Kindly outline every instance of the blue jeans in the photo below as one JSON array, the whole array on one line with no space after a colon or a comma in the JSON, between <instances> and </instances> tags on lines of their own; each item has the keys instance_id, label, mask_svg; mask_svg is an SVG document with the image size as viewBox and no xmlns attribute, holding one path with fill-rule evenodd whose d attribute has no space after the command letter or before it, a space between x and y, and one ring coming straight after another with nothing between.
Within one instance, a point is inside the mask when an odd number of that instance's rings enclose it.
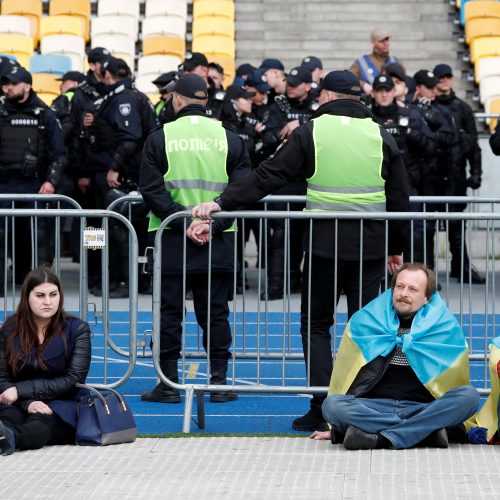
<instances>
[{"instance_id":1,"label":"blue jeans","mask_svg":"<svg viewBox=\"0 0 500 500\"><path fill-rule=\"evenodd\" d=\"M368 433L378 433L387 438L395 449L407 448L416 445L434 431L439 429L458 425L470 418L477 410L480 400L479 392L471 386L460 386L447 392L441 397L429 403L422 403L403 400L358 398L350 395L333 394L325 400L322 407L323 416L333 427L334 431L345 433L350 425Z\"/></svg>"}]
</instances>

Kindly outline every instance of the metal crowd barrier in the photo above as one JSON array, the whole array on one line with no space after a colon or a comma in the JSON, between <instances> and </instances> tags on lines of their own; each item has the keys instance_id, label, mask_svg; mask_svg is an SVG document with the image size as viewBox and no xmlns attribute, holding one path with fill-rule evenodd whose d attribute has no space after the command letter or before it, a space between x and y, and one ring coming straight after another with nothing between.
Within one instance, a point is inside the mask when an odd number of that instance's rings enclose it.
<instances>
[{"instance_id":1,"label":"metal crowd barrier","mask_svg":"<svg viewBox=\"0 0 500 500\"><path fill-rule=\"evenodd\" d=\"M299 333L292 332L290 317L292 305L289 293L285 293L281 319L282 331L277 342L271 342L268 327L270 322L266 302L263 307L258 299L256 305L255 346L249 346L249 338L245 339L248 316L245 305L241 308L238 296L232 302L232 331L233 339L230 364L232 376L227 385L210 385L210 347L206 354L200 350L199 334L195 334L196 339L187 339L186 335L193 337L190 314L186 314L187 298L183 298L181 378L179 383L172 382L161 372L160 359L161 285L167 286L168 277L161 275L162 257L162 234L168 224L177 219L184 219L184 228L188 227L191 217L190 211L176 213L163 221L156 235L154 254L152 355L155 369L161 381L174 388L185 391L186 398L182 432L189 432L194 400L196 394L198 426L204 428L204 392L276 393L312 394L325 392L328 388L305 385L293 385L287 374L292 363L304 363L300 346L294 345L294 341L301 338ZM256 211L237 211L228 213L215 214L213 218L224 217L240 219L259 219L263 221L279 218L286 220L285 228L288 232L290 220L299 220L311 226L315 220L349 220L359 221L361 242L363 239L362 225L369 220L383 221L386 233L391 220L406 220L410 226L420 221L446 225L453 221L460 221L463 229L468 221L485 221L486 227L483 236L485 240L483 261L486 272L486 282L479 294L472 290L473 285L461 283L459 287L459 320L465 332L469 329L470 358L472 363L482 362L484 374L484 387L481 392L487 394L488 365L487 345L489 340L497 335L496 316L496 264L495 255L496 226L500 218L500 213L454 213L450 212L374 213L282 212ZM197 358L207 363L206 373L207 383L188 383L186 379L186 365L189 358ZM240 381L237 372L238 364L255 359L255 382ZM262 383L266 360L280 368L279 383ZM444 300L449 303L451 298L448 294L450 288L447 259L444 265L439 255L434 265L438 277L446 270L446 289ZM333 346L337 348L340 337L337 331L338 308L334 313L333 332ZM186 242L183 251L183 268L184 291L187 292L186 253ZM474 333L475 323L478 306L484 321L479 327L480 335ZM262 290L262 273L258 272L257 294ZM466 237L467 245L471 248L471 232ZM212 271L208 270L208 285L210 288ZM210 321L208 321L207 336L210 340ZM233 273L233 283L236 287L236 269ZM312 300L309 285L308 304ZM469 308L465 310L464 303L467 298ZM233 258L237 262L236 244ZM387 276L384 285L389 286ZM211 244L208 251L210 260ZM285 256L285 270L287 265Z\"/></svg>"},{"instance_id":2,"label":"metal crowd barrier","mask_svg":"<svg viewBox=\"0 0 500 500\"><path fill-rule=\"evenodd\" d=\"M83 235L86 224L87 218L102 219L102 227L104 231L105 239L109 238L110 231L109 224L110 220L116 221L128 231L129 249L129 260L128 264L129 278L129 307L127 312L129 320L128 349L120 349L120 353L128 359L127 365L124 373L111 382L107 382L108 345L112 343L110 329L109 286L109 271L108 266L110 254L108 241L101 250L102 301L103 305L102 318L103 340L103 384L94 384L101 388L114 388L124 383L131 375L136 363L137 353L137 328L138 290L137 278L138 246L137 236L131 223L127 218L113 211L101 210L83 210L78 208L68 209L46 209L34 208L26 209L0 209L0 219L4 222L30 218L31 224L31 244L33 252L32 267L36 261L36 254L37 246L36 227L42 220L55 219L57 229L55 233L56 243L60 235L60 220L68 218L79 219L80 223L79 233ZM92 250L85 249L80 244L79 289L79 315L83 320L88 321L88 271L87 252ZM64 202L75 207L79 206L65 197L51 197L50 195L30 196L5 195L0 198L9 201L16 199L32 203ZM15 310L17 291L15 285L13 272L12 283L12 305L9 312L7 306L7 287L4 287L4 315ZM7 237L4 242L5 255L3 266L6 278L8 265L7 258ZM56 270L60 275L60 250L55 255L54 264ZM15 271L15 261L16 249L13 245L11 255L12 265Z\"/></svg>"}]
</instances>

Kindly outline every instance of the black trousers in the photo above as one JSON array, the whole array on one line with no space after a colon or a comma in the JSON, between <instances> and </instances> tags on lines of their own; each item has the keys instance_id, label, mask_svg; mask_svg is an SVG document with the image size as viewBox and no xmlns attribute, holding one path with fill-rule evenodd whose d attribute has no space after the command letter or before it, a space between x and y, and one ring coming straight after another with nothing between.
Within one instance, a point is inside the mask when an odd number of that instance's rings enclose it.
<instances>
[{"instance_id":1,"label":"black trousers","mask_svg":"<svg viewBox=\"0 0 500 500\"><path fill-rule=\"evenodd\" d=\"M309 270L309 254L305 255L302 285L301 310L301 330L304 358L310 374L309 385L314 386L329 386L333 367L330 328L333 324L333 317L341 292L345 293L347 300L349 318L359 309L378 296L385 269L385 259L362 262L361 291L361 304L360 300L360 262L338 261L313 255ZM321 417L321 405L327 394L313 396L311 400L311 408L314 413ZM310 301L309 306L309 290L308 286L309 276L311 280ZM335 275L337 281L335 290Z\"/></svg>"},{"instance_id":2,"label":"black trousers","mask_svg":"<svg viewBox=\"0 0 500 500\"><path fill-rule=\"evenodd\" d=\"M183 306L183 275L163 275L162 279L161 300L160 360L175 360L180 357L182 337ZM214 272L211 277L210 316L210 358L215 359L226 359L230 357L229 349L231 345L231 332L228 319L229 315L229 307L228 302L233 286L233 273L220 273ZM208 274L187 274L187 285L191 286L193 294L194 309L197 321L203 332L203 348L208 351Z\"/></svg>"},{"instance_id":3,"label":"black trousers","mask_svg":"<svg viewBox=\"0 0 500 500\"><path fill-rule=\"evenodd\" d=\"M16 443L16 449L24 450L31 449L39 449L46 445L75 444L76 431L55 414L49 415L39 413L29 414L17 406L13 406L0 410L0 419L3 424L11 428L14 432Z\"/></svg>"}]
</instances>

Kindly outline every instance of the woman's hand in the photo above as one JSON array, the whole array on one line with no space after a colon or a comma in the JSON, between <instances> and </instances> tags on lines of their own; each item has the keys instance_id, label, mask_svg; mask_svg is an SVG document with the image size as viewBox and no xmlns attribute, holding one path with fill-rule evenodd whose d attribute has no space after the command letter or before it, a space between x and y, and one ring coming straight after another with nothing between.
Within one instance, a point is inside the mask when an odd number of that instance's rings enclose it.
<instances>
[{"instance_id":1,"label":"woman's hand","mask_svg":"<svg viewBox=\"0 0 500 500\"><path fill-rule=\"evenodd\" d=\"M32 401L34 402L30 403L27 410L29 414L41 413L42 414L52 415L53 413L49 406L44 403L40 401Z\"/></svg>"},{"instance_id":2,"label":"woman's hand","mask_svg":"<svg viewBox=\"0 0 500 500\"><path fill-rule=\"evenodd\" d=\"M16 387L11 387L7 389L1 394L0 395L0 404L2 404L11 405L18 400L18 396L17 389Z\"/></svg>"}]
</instances>

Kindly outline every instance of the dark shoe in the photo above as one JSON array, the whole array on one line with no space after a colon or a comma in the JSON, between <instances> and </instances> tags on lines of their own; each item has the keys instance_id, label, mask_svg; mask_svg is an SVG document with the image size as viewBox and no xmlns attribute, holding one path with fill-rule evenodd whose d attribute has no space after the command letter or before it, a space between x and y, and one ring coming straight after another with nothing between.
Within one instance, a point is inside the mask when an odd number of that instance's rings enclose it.
<instances>
[{"instance_id":1,"label":"dark shoe","mask_svg":"<svg viewBox=\"0 0 500 500\"><path fill-rule=\"evenodd\" d=\"M226 377L227 373L228 365L228 359L212 359L210 362L211 373L210 384L213 385L226 385L227 383ZM237 400L239 396L233 392L224 392L210 392L210 402L215 402L222 403Z\"/></svg>"},{"instance_id":2,"label":"dark shoe","mask_svg":"<svg viewBox=\"0 0 500 500\"><path fill-rule=\"evenodd\" d=\"M14 453L16 448L15 443L15 438L13 430L6 426L0 421L0 451L2 455L10 455Z\"/></svg>"},{"instance_id":3,"label":"dark shoe","mask_svg":"<svg viewBox=\"0 0 500 500\"><path fill-rule=\"evenodd\" d=\"M120 282L120 283L113 285L115 286L110 285L109 299L110 298L128 298L129 296L129 289L128 284L124 283L125 282Z\"/></svg>"},{"instance_id":4,"label":"dark shoe","mask_svg":"<svg viewBox=\"0 0 500 500\"><path fill-rule=\"evenodd\" d=\"M310 410L304 415L296 419L292 423L292 429L300 431L306 431L310 432L319 431L325 431L329 430L327 422L320 416Z\"/></svg>"},{"instance_id":5,"label":"dark shoe","mask_svg":"<svg viewBox=\"0 0 500 500\"><path fill-rule=\"evenodd\" d=\"M301 275L293 274L295 275L291 275L290 280L290 293L292 294L301 293L302 289L302 280Z\"/></svg>"},{"instance_id":6,"label":"dark shoe","mask_svg":"<svg viewBox=\"0 0 500 500\"><path fill-rule=\"evenodd\" d=\"M278 288L270 287L267 292L267 295L265 291L261 293L260 299L262 300L266 300L270 301L282 299L283 297L283 290Z\"/></svg>"},{"instance_id":7,"label":"dark shoe","mask_svg":"<svg viewBox=\"0 0 500 500\"><path fill-rule=\"evenodd\" d=\"M419 446L427 447L440 448L448 448L449 443L447 433L445 427L434 431L423 440L420 442Z\"/></svg>"},{"instance_id":8,"label":"dark shoe","mask_svg":"<svg viewBox=\"0 0 500 500\"><path fill-rule=\"evenodd\" d=\"M179 391L175 389L168 387L166 384L160 383L152 390L148 392L141 394L141 400L150 402L171 403L180 403L181 400Z\"/></svg>"},{"instance_id":9,"label":"dark shoe","mask_svg":"<svg viewBox=\"0 0 500 500\"><path fill-rule=\"evenodd\" d=\"M463 282L465 283L480 284L484 284L486 281L485 277L479 274L479 272L472 266L470 277L468 270L464 270L463 277ZM461 276L459 271L453 270L450 273L450 277L455 277L459 283L461 280Z\"/></svg>"},{"instance_id":10,"label":"dark shoe","mask_svg":"<svg viewBox=\"0 0 500 500\"><path fill-rule=\"evenodd\" d=\"M346 432L345 437L343 443L344 447L349 450L365 450L376 449L379 445L379 436L376 434L367 433L353 426L349 426Z\"/></svg>"}]
</instances>

